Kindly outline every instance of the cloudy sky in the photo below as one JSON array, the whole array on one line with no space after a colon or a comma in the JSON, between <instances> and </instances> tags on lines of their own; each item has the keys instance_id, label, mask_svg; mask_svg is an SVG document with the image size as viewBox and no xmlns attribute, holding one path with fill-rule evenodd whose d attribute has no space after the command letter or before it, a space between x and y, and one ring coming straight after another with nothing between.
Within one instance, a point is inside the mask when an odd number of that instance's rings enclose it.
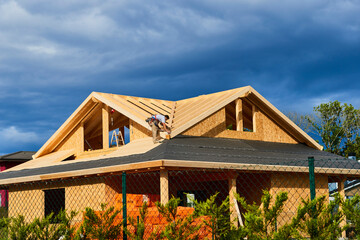
<instances>
[{"instance_id":1,"label":"cloudy sky","mask_svg":"<svg viewBox=\"0 0 360 240\"><path fill-rule=\"evenodd\" d=\"M22 150L37 151L86 97L93 91L175 100L250 85L282 111L311 112L315 105L333 100L350 103L360 108L360 0L236 0L173 1L117 0L68 0L54 1L42 0L22 1L0 0L0 155Z\"/></svg>"}]
</instances>

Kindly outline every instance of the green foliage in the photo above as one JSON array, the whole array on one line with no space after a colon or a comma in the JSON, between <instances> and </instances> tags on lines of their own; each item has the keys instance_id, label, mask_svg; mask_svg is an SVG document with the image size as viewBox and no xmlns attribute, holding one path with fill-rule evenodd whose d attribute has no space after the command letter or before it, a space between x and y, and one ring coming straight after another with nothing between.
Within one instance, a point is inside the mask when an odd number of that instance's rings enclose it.
<instances>
[{"instance_id":1,"label":"green foliage","mask_svg":"<svg viewBox=\"0 0 360 240\"><path fill-rule=\"evenodd\" d=\"M140 213L139 220L132 218L134 217L129 217L128 220L130 225L133 226L134 230L134 232L132 232L127 229L125 229L126 234L133 240L140 240L144 239L145 227L145 219L147 212L148 207L148 203L146 202L145 201L139 211Z\"/></svg>"},{"instance_id":2,"label":"green foliage","mask_svg":"<svg viewBox=\"0 0 360 240\"><path fill-rule=\"evenodd\" d=\"M4 218L8 217L8 208L6 207L0 207L0 219L4 217L6 217Z\"/></svg>"},{"instance_id":3,"label":"green foliage","mask_svg":"<svg viewBox=\"0 0 360 240\"><path fill-rule=\"evenodd\" d=\"M350 226L353 230L353 234L355 235L356 239L360 239L360 197L359 195L355 195L352 199L346 199L346 201L342 201L342 210L347 220L350 224Z\"/></svg>"},{"instance_id":4,"label":"green foliage","mask_svg":"<svg viewBox=\"0 0 360 240\"><path fill-rule=\"evenodd\" d=\"M221 204L217 204L216 200L218 195L218 192L202 203L195 200L195 216L208 216L210 219L203 220L203 224L211 229L211 234L212 232L213 239L224 239L230 231L231 224L230 223L230 213L229 209L230 209L229 197L226 198Z\"/></svg>"},{"instance_id":5,"label":"green foliage","mask_svg":"<svg viewBox=\"0 0 360 240\"><path fill-rule=\"evenodd\" d=\"M34 239L32 233L32 224L30 223L26 223L25 220L24 216L20 215L18 217L14 218L7 219L7 226L9 239L16 240L30 240Z\"/></svg>"},{"instance_id":6,"label":"green foliage","mask_svg":"<svg viewBox=\"0 0 360 240\"><path fill-rule=\"evenodd\" d=\"M79 228L76 235L75 239L92 239L105 240L118 239L122 231L122 221L116 224L116 218L120 212L120 210L117 210L113 207L106 208L106 204L101 204L101 210L97 213L91 208L85 208L84 220L82 224Z\"/></svg>"},{"instance_id":7,"label":"green foliage","mask_svg":"<svg viewBox=\"0 0 360 240\"><path fill-rule=\"evenodd\" d=\"M298 239L305 239L309 236L311 239L322 240L334 240L339 238L341 234L347 227L346 225L341 228L340 224L344 219L343 213L337 209L341 202L340 198L337 194L334 201L330 201L330 203L326 205L326 197L324 196L318 197L313 200L302 200L302 205L298 207L297 216L300 221L296 237Z\"/></svg>"},{"instance_id":8,"label":"green foliage","mask_svg":"<svg viewBox=\"0 0 360 240\"><path fill-rule=\"evenodd\" d=\"M338 101L333 101L335 102L324 103L314 107L315 116L304 116L304 118L308 123L312 132L320 137L324 145L324 150L337 154L347 156L349 152L359 148L360 141L359 137L360 121L360 110L356 109L351 105L345 104L347 103L342 104Z\"/></svg>"},{"instance_id":9,"label":"green foliage","mask_svg":"<svg viewBox=\"0 0 360 240\"><path fill-rule=\"evenodd\" d=\"M73 211L69 215L63 210L55 217L51 214L41 219L37 218L31 223L32 229L32 235L38 240L58 240L59 238L64 239L71 239L75 230L71 225L71 222L77 213ZM54 221L57 224L53 224Z\"/></svg>"},{"instance_id":10,"label":"green foliage","mask_svg":"<svg viewBox=\"0 0 360 240\"><path fill-rule=\"evenodd\" d=\"M235 195L242 208L246 211L243 213L244 219L244 226L236 230L233 229L231 232L232 239L235 239L236 236L238 240L239 239L243 239L247 236L248 239L260 240L261 239L290 239L296 228L299 222L295 217L291 223L284 225L277 229L277 220L283 210L283 207L288 198L287 192L281 192L275 196L275 202L271 205L272 197L268 191L264 191L261 200L261 204L260 206L255 203L251 204L248 204L245 199L241 197L237 194Z\"/></svg>"},{"instance_id":11,"label":"green foliage","mask_svg":"<svg viewBox=\"0 0 360 240\"><path fill-rule=\"evenodd\" d=\"M178 198L173 197L165 204L161 204L160 202L156 202L156 205L159 212L166 220L167 224L163 230L159 232L154 232L150 238L151 239L168 239L175 240L198 239L198 231L201 227L201 225L195 226L197 225L192 224L194 221L194 216L193 214L183 217L178 216L177 212L179 204L182 201Z\"/></svg>"}]
</instances>

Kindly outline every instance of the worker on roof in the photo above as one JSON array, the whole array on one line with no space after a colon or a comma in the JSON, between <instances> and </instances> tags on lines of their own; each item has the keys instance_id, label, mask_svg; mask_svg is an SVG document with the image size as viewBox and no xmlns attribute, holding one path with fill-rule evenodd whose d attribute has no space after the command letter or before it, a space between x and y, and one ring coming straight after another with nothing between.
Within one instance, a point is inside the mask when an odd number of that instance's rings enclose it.
<instances>
[{"instance_id":1,"label":"worker on roof","mask_svg":"<svg viewBox=\"0 0 360 240\"><path fill-rule=\"evenodd\" d=\"M165 131L169 134L171 133L170 129L167 127L166 122L169 118L169 116L167 115L155 114L157 115L152 115L152 117L147 119L146 120L151 127L152 129L152 133L153 141L154 143L158 142L162 139L160 136L160 131Z\"/></svg>"}]
</instances>

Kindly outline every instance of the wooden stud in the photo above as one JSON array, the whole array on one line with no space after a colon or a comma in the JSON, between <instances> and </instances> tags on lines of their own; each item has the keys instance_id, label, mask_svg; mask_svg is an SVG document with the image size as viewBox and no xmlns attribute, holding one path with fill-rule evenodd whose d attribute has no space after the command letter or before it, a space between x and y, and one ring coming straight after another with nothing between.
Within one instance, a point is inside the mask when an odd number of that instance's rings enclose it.
<instances>
[{"instance_id":1,"label":"wooden stud","mask_svg":"<svg viewBox=\"0 0 360 240\"><path fill-rule=\"evenodd\" d=\"M345 199L345 186L344 186L346 179L344 178L338 181L338 192L340 196L344 201ZM344 227L346 224L346 218L344 217L342 221L340 223L340 227ZM346 236L346 231L343 231L342 234L342 236L345 240ZM341 204L339 207L339 211L341 211Z\"/></svg>"},{"instance_id":2,"label":"wooden stud","mask_svg":"<svg viewBox=\"0 0 360 240\"><path fill-rule=\"evenodd\" d=\"M169 200L169 185L168 174L168 170L164 169L161 169L160 172L160 194L161 202L162 204L166 204Z\"/></svg>"},{"instance_id":3,"label":"wooden stud","mask_svg":"<svg viewBox=\"0 0 360 240\"><path fill-rule=\"evenodd\" d=\"M236 119L236 129L237 131L241 131L242 133L243 129L243 116L242 105L242 101L239 97L239 99L236 99L236 105L235 109Z\"/></svg>"},{"instance_id":4,"label":"wooden stud","mask_svg":"<svg viewBox=\"0 0 360 240\"><path fill-rule=\"evenodd\" d=\"M255 105L252 105L252 120L253 128L253 132L256 132L256 117L257 109Z\"/></svg>"},{"instance_id":5,"label":"wooden stud","mask_svg":"<svg viewBox=\"0 0 360 240\"><path fill-rule=\"evenodd\" d=\"M102 127L103 145L103 149L108 149L109 147L109 115L108 106L104 105L103 104L102 113Z\"/></svg>"},{"instance_id":6,"label":"wooden stud","mask_svg":"<svg viewBox=\"0 0 360 240\"><path fill-rule=\"evenodd\" d=\"M79 139L80 141L79 146L78 153L84 152L85 149L84 144L85 140L84 131L84 122L81 122L79 132L80 130L80 139Z\"/></svg>"},{"instance_id":7,"label":"wooden stud","mask_svg":"<svg viewBox=\"0 0 360 240\"><path fill-rule=\"evenodd\" d=\"M238 221L236 221L237 216L237 212L234 204L235 194L237 192L236 185L236 180L237 176L236 172L231 172L229 175L228 182L229 188L229 192L230 210L230 221L236 226L234 227L238 227Z\"/></svg>"}]
</instances>

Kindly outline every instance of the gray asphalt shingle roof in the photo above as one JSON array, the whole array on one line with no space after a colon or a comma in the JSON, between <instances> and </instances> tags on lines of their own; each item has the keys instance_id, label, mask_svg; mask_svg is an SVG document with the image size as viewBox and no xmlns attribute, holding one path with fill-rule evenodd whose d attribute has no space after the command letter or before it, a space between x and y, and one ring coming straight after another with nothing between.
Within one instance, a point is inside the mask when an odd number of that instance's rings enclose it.
<instances>
[{"instance_id":1,"label":"gray asphalt shingle roof","mask_svg":"<svg viewBox=\"0 0 360 240\"><path fill-rule=\"evenodd\" d=\"M145 153L121 157L106 158L102 159L72 163L71 160L63 164L46 167L31 169L27 169L0 173L0 180L5 179L30 176L55 173L103 167L132 163L137 163L154 160L161 160L165 159L174 160L202 161L211 162L238 163L268 165L301 166L307 166L309 156L315 157L315 167L360 169L360 163L354 160L345 159L339 156L326 152L314 149L302 144L289 144L247 140L231 139L215 138L193 137L179 136L170 140L166 140L160 145Z\"/></svg>"}]
</instances>

